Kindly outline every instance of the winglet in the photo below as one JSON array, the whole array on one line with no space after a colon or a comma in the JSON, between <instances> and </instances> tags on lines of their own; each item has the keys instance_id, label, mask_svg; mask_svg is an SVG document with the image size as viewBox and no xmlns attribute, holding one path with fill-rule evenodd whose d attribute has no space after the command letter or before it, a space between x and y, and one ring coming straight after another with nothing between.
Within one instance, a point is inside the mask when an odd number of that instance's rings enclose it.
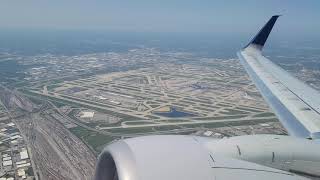
<instances>
[{"instance_id":1,"label":"winglet","mask_svg":"<svg viewBox=\"0 0 320 180\"><path fill-rule=\"evenodd\" d=\"M259 32L251 41L248 45L243 48L246 48L251 45L253 45L261 50L263 47L273 27L276 21L280 15L275 15L270 18L270 19Z\"/></svg>"}]
</instances>

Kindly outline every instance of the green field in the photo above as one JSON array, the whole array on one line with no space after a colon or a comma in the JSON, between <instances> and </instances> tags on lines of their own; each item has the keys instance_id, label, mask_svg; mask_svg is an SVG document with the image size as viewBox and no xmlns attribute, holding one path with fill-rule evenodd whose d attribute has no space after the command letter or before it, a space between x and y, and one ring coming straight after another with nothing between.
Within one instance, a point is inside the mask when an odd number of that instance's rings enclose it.
<instances>
[{"instance_id":1,"label":"green field","mask_svg":"<svg viewBox=\"0 0 320 180\"><path fill-rule=\"evenodd\" d=\"M266 117L275 116L275 114L271 112L264 112L266 113L262 113L252 116L255 117Z\"/></svg>"},{"instance_id":2,"label":"green field","mask_svg":"<svg viewBox=\"0 0 320 180\"><path fill-rule=\"evenodd\" d=\"M151 121L130 121L126 122L126 125L138 125L151 124L155 124L155 122Z\"/></svg>"},{"instance_id":3,"label":"green field","mask_svg":"<svg viewBox=\"0 0 320 180\"><path fill-rule=\"evenodd\" d=\"M230 116L219 116L209 117L193 118L191 119L198 120L216 120L231 119L237 119L242 118L248 116L246 115L234 115Z\"/></svg>"},{"instance_id":4,"label":"green field","mask_svg":"<svg viewBox=\"0 0 320 180\"><path fill-rule=\"evenodd\" d=\"M76 127L69 129L71 132L81 139L88 145L98 153L102 150L105 145L109 143L116 138L114 137L102 134L86 129L82 127L78 126L79 127Z\"/></svg>"},{"instance_id":5,"label":"green field","mask_svg":"<svg viewBox=\"0 0 320 180\"><path fill-rule=\"evenodd\" d=\"M227 111L223 112L220 112L221 114L230 115L247 114L248 114L248 112L232 109L224 109Z\"/></svg>"}]
</instances>

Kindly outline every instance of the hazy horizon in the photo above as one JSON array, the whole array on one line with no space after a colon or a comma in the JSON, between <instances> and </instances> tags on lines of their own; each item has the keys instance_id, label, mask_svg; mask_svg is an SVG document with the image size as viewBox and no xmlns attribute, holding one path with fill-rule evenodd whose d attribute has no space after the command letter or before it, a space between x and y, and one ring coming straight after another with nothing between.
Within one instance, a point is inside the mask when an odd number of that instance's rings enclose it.
<instances>
[{"instance_id":1,"label":"hazy horizon","mask_svg":"<svg viewBox=\"0 0 320 180\"><path fill-rule=\"evenodd\" d=\"M100 31L117 32L162 32L179 33L183 32L194 33L237 33L241 34L256 31L257 27L261 27L267 20L271 16L275 14L283 14L274 30L281 34L289 34L297 36L307 35L311 34L317 36L320 29L320 24L314 21L320 17L319 7L320 2L316 0L303 1L293 0L282 0L284 1L271 0L267 2L250 0L244 1L228 0L230 1L214 0L216 1L205 0L200 2L192 0L180 1L176 0L152 1L143 0L137 1L102 1L96 0L90 1L78 0L62 1L64 0L50 1L43 1L35 0L25 1L12 0L2 2L0 9L0 29L26 29L37 30L41 29L62 30Z\"/></svg>"}]
</instances>

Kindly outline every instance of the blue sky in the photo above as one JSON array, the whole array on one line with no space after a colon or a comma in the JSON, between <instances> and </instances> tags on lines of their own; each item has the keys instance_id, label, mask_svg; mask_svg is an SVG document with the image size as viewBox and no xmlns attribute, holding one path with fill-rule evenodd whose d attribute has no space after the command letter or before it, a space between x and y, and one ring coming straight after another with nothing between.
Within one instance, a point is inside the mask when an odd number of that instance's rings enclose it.
<instances>
[{"instance_id":1,"label":"blue sky","mask_svg":"<svg viewBox=\"0 0 320 180\"><path fill-rule=\"evenodd\" d=\"M50 0L2 0L0 6L0 28L62 29L97 30L111 31L146 32L209 32L213 33L220 32L234 32L241 33L254 32L265 23L270 16L274 14L283 14L276 29L282 33L289 33L294 35L313 34L320 34L320 0L270 0L266 1L258 0L155 0Z\"/></svg>"}]
</instances>

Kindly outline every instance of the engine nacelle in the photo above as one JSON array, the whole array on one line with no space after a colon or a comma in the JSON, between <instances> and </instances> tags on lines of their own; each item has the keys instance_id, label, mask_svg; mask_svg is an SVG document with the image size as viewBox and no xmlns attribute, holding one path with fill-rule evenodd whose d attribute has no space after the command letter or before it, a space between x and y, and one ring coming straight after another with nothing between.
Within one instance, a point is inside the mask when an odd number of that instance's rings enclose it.
<instances>
[{"instance_id":1,"label":"engine nacelle","mask_svg":"<svg viewBox=\"0 0 320 180\"><path fill-rule=\"evenodd\" d=\"M100 156L98 161L96 175L96 180L104 179L109 180L117 179L122 180L153 180L157 179L168 180L191 179L212 180L211 173L210 174L211 169L209 165L210 161L210 156L203 147L199 145L200 144L191 137L183 136L146 136L144 137L121 140L106 147Z\"/></svg>"},{"instance_id":2,"label":"engine nacelle","mask_svg":"<svg viewBox=\"0 0 320 180\"><path fill-rule=\"evenodd\" d=\"M256 154L256 156L245 156L246 152L244 146L238 142L250 143L248 136L236 137L234 138L243 138L243 140L230 138L224 139L217 139L189 136L166 136L147 136L122 140L116 142L106 147L99 157L96 169L95 180L175 180L183 179L186 180L193 180L197 179L206 180L220 179L218 180L235 179L239 177L249 180L253 180L258 178L263 179L283 180L288 179L305 179L288 172L260 165L260 160L265 158L263 151ZM237 156L238 150L234 151L234 146L240 146L242 149L243 156ZM253 144L259 144L255 147L257 151L261 151L261 143L251 142ZM267 135L261 135L261 137L270 137Z\"/></svg>"}]
</instances>

